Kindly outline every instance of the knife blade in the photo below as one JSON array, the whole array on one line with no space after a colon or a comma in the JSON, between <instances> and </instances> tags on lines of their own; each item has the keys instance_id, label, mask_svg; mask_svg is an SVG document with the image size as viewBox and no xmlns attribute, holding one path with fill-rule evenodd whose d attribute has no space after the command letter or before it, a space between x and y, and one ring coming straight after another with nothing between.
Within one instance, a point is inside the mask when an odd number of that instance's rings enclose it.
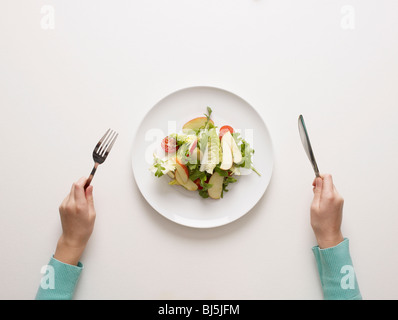
<instances>
[{"instance_id":1,"label":"knife blade","mask_svg":"<svg viewBox=\"0 0 398 320\"><path fill-rule=\"evenodd\" d=\"M303 116L301 115L300 114L298 121L298 126L301 139L304 149L311 163L315 173L316 177L320 177L318 166L316 161L310 141L308 133Z\"/></svg>"}]
</instances>

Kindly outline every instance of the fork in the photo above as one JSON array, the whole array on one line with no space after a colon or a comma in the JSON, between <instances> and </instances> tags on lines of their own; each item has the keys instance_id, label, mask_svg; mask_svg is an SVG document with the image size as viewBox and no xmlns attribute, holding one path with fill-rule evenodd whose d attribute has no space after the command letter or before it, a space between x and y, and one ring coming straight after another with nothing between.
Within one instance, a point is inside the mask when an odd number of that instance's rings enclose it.
<instances>
[{"instance_id":1,"label":"fork","mask_svg":"<svg viewBox=\"0 0 398 320\"><path fill-rule=\"evenodd\" d=\"M89 177L86 182L84 189L86 189L90 184L92 180L98 166L104 162L113 146L118 135L114 130L108 129L104 135L99 141L95 147L93 151L93 154L94 166L91 172Z\"/></svg>"}]
</instances>

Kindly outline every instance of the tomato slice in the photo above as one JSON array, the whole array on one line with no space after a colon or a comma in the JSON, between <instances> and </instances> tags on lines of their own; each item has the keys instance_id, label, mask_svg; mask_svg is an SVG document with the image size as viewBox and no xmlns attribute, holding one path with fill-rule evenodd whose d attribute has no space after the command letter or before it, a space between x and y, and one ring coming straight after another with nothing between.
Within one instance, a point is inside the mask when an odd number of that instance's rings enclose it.
<instances>
[{"instance_id":1,"label":"tomato slice","mask_svg":"<svg viewBox=\"0 0 398 320\"><path fill-rule=\"evenodd\" d=\"M200 184L200 180L198 177L194 182L198 187L199 190L202 190L203 188Z\"/></svg>"},{"instance_id":2,"label":"tomato slice","mask_svg":"<svg viewBox=\"0 0 398 320\"><path fill-rule=\"evenodd\" d=\"M194 181L193 181L198 187L199 190L202 190L203 188L200 183L201 183L200 178L198 178ZM208 183L210 178L206 178L208 179L204 182L207 183Z\"/></svg>"},{"instance_id":3,"label":"tomato slice","mask_svg":"<svg viewBox=\"0 0 398 320\"><path fill-rule=\"evenodd\" d=\"M171 153L175 152L178 148L176 139L167 136L167 137L164 138L161 143L161 146L165 152L170 153Z\"/></svg>"},{"instance_id":4,"label":"tomato slice","mask_svg":"<svg viewBox=\"0 0 398 320\"><path fill-rule=\"evenodd\" d=\"M219 137L221 141L223 135L228 131L232 134L234 133L234 129L230 126L229 125L225 125L221 127L219 131Z\"/></svg>"}]
</instances>

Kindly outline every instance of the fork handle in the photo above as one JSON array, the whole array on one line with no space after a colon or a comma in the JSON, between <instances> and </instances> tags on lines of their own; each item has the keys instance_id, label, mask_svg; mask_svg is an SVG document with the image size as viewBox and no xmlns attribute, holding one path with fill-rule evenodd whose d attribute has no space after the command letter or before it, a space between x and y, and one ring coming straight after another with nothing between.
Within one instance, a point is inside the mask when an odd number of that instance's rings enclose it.
<instances>
[{"instance_id":1,"label":"fork handle","mask_svg":"<svg viewBox=\"0 0 398 320\"><path fill-rule=\"evenodd\" d=\"M95 162L94 166L90 174L89 178L88 178L84 187L85 190L90 184L93 178L97 168L99 164L100 163Z\"/></svg>"}]
</instances>

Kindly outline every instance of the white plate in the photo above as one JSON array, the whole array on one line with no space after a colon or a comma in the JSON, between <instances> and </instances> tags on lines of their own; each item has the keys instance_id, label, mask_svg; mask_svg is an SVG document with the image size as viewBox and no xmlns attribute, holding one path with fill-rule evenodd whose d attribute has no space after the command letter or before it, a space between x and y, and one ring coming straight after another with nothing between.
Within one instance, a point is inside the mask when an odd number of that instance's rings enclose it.
<instances>
[{"instance_id":1,"label":"white plate","mask_svg":"<svg viewBox=\"0 0 398 320\"><path fill-rule=\"evenodd\" d=\"M191 227L202 228L216 227L230 223L241 217L251 210L264 194L270 181L273 168L273 154L271 138L262 119L255 109L244 100L236 95L221 89L210 87L191 87L174 92L161 100L148 112L137 130L134 142L132 156L132 164L135 180L142 194L149 204L163 216L179 224ZM153 151L158 150L162 139L170 133L180 132L184 123L196 117L203 116L207 106L211 107L213 112L211 117L218 128L224 125L230 125L236 130L241 130L241 134L255 150L253 161L255 168L261 173L261 177L249 170L250 174L239 176L237 182L229 185L222 199L216 200L210 198L204 199L196 192L189 191L180 186L167 185L170 179L167 175L157 178L148 169L153 163Z\"/></svg>"}]
</instances>

